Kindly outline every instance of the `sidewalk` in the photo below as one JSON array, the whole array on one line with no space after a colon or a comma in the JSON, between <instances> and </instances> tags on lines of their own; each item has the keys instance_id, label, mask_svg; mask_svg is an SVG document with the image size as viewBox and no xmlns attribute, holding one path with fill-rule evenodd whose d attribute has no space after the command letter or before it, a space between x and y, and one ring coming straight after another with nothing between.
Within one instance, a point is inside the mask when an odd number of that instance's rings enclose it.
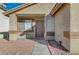
<instances>
[{"instance_id":1,"label":"sidewalk","mask_svg":"<svg viewBox=\"0 0 79 59\"><path fill-rule=\"evenodd\" d=\"M50 55L50 53L48 49L46 41L43 39L44 40L41 39L37 40L39 39L35 40L36 41L35 44L32 54L33 55Z\"/></svg>"}]
</instances>

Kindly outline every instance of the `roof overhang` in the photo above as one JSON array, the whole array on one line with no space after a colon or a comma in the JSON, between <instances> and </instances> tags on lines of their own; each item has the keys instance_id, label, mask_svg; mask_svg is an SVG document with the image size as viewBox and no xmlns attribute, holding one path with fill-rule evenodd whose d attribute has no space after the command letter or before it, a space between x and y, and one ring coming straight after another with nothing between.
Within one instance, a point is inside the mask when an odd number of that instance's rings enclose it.
<instances>
[{"instance_id":1,"label":"roof overhang","mask_svg":"<svg viewBox=\"0 0 79 59\"><path fill-rule=\"evenodd\" d=\"M53 8L50 13L50 15L54 15L63 5L65 3L56 3L56 4Z\"/></svg>"},{"instance_id":2,"label":"roof overhang","mask_svg":"<svg viewBox=\"0 0 79 59\"><path fill-rule=\"evenodd\" d=\"M18 11L31 6L37 4L35 3L29 3L22 5L18 7L11 10L9 10L3 13L5 16L9 16L9 15L14 13Z\"/></svg>"},{"instance_id":3,"label":"roof overhang","mask_svg":"<svg viewBox=\"0 0 79 59\"><path fill-rule=\"evenodd\" d=\"M3 13L5 16L9 16L9 15L21 10L25 8L27 8L33 5L38 4L36 3L29 3L25 4L14 9L7 11ZM50 15L54 15L61 7L64 3L56 3L54 7L52 9L50 13Z\"/></svg>"}]
</instances>

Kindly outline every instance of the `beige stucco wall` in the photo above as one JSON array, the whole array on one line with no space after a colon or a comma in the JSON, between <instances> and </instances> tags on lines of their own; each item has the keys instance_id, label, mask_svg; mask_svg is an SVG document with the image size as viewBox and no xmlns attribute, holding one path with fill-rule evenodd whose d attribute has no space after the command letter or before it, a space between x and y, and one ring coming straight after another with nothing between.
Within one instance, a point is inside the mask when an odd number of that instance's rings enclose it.
<instances>
[{"instance_id":1,"label":"beige stucco wall","mask_svg":"<svg viewBox=\"0 0 79 59\"><path fill-rule=\"evenodd\" d=\"M50 15L46 15L44 21L45 19L45 33L46 37L45 35L46 40L54 40L54 36L47 36L47 32L54 32L54 23L55 25L54 21L54 17Z\"/></svg>"},{"instance_id":2,"label":"beige stucco wall","mask_svg":"<svg viewBox=\"0 0 79 59\"><path fill-rule=\"evenodd\" d=\"M12 14L8 17L10 17L9 24L10 24L9 29L11 31L17 31L17 16L14 14Z\"/></svg>"},{"instance_id":3,"label":"beige stucco wall","mask_svg":"<svg viewBox=\"0 0 79 59\"><path fill-rule=\"evenodd\" d=\"M17 18L15 14L12 14L8 17L10 18L9 23L9 32L10 30L9 35L9 40L17 40L17 33L13 33L16 32L17 32Z\"/></svg>"},{"instance_id":4,"label":"beige stucco wall","mask_svg":"<svg viewBox=\"0 0 79 59\"><path fill-rule=\"evenodd\" d=\"M60 44L63 45L66 49L70 50L70 39L66 37L64 37L64 31L68 31L69 33L70 29L70 8L69 4L65 4L55 15L55 39L59 44L59 41L63 42Z\"/></svg>"},{"instance_id":5,"label":"beige stucco wall","mask_svg":"<svg viewBox=\"0 0 79 59\"><path fill-rule=\"evenodd\" d=\"M73 31L74 35L74 36L71 35L71 44L70 42L71 46L71 50L69 50L73 53L79 53L79 4L77 3L72 4L74 3L70 4L71 6L70 5L71 10L70 8L71 14L71 29L70 30L72 34ZM78 34L77 35L77 33L78 33Z\"/></svg>"},{"instance_id":6,"label":"beige stucco wall","mask_svg":"<svg viewBox=\"0 0 79 59\"><path fill-rule=\"evenodd\" d=\"M0 32L2 32L6 31L4 32L9 31L9 17L3 15L3 12L6 12L4 10L0 9ZM5 24L6 24L6 25L5 26Z\"/></svg>"},{"instance_id":7,"label":"beige stucco wall","mask_svg":"<svg viewBox=\"0 0 79 59\"><path fill-rule=\"evenodd\" d=\"M4 16L3 13L4 12L6 12L4 10L0 9L0 32L8 32L9 30L9 17ZM3 39L3 34L0 34L0 39Z\"/></svg>"},{"instance_id":8,"label":"beige stucco wall","mask_svg":"<svg viewBox=\"0 0 79 59\"><path fill-rule=\"evenodd\" d=\"M79 10L79 4L78 3L75 3L71 4L70 8L71 8L70 12L71 10L71 32L78 32L79 30L79 15L78 17L79 13L78 14Z\"/></svg>"}]
</instances>

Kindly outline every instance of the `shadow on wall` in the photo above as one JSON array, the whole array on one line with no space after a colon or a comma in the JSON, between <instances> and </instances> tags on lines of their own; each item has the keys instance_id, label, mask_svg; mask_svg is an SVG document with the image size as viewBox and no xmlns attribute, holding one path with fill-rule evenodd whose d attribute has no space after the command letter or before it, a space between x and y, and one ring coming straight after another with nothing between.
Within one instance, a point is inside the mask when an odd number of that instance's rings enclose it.
<instances>
[{"instance_id":1,"label":"shadow on wall","mask_svg":"<svg viewBox=\"0 0 79 59\"><path fill-rule=\"evenodd\" d=\"M35 35L34 34L30 34L30 35L27 33L33 33L34 31L35 25L31 26L33 27L26 29L28 30L22 31L23 32L19 35L22 36L26 35L26 40L31 40L36 42L40 44L46 45L46 41L45 41L44 37L40 37L32 38L31 36ZM32 30L30 32L29 30L32 28ZM27 36L28 36L28 37L27 38Z\"/></svg>"},{"instance_id":2,"label":"shadow on wall","mask_svg":"<svg viewBox=\"0 0 79 59\"><path fill-rule=\"evenodd\" d=\"M4 35L3 36L3 39L5 39L9 41L9 32L0 32L0 34Z\"/></svg>"},{"instance_id":3,"label":"shadow on wall","mask_svg":"<svg viewBox=\"0 0 79 59\"><path fill-rule=\"evenodd\" d=\"M23 32L19 35L22 36L23 36L27 34L27 33L34 32L33 29L31 31L30 29L34 27L34 26L24 31L21 31Z\"/></svg>"},{"instance_id":4,"label":"shadow on wall","mask_svg":"<svg viewBox=\"0 0 79 59\"><path fill-rule=\"evenodd\" d=\"M23 36L26 35L26 39L28 39L31 38L32 39L31 37L35 34L32 34L32 33L34 33L34 28L35 28L35 25L30 26L30 28L24 29L21 32L20 36ZM20 29L19 29L20 30ZM30 33L31 33L31 34Z\"/></svg>"},{"instance_id":5,"label":"shadow on wall","mask_svg":"<svg viewBox=\"0 0 79 59\"><path fill-rule=\"evenodd\" d=\"M60 44L59 44L54 40L51 41L50 39L48 42L50 46L52 46L54 48L59 49L57 50L62 51L68 53L70 51L65 48Z\"/></svg>"},{"instance_id":6,"label":"shadow on wall","mask_svg":"<svg viewBox=\"0 0 79 59\"><path fill-rule=\"evenodd\" d=\"M32 38L26 37L26 40L31 40L40 44L46 45L46 41L45 41L44 37L40 37ZM21 33L20 36L23 36L27 34L27 31L25 31Z\"/></svg>"}]
</instances>

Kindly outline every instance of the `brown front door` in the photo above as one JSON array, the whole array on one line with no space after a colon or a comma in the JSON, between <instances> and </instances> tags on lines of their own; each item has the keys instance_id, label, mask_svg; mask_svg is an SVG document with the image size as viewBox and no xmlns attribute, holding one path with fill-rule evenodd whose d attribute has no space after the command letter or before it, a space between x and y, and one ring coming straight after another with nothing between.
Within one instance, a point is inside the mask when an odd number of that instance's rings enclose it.
<instances>
[{"instance_id":1,"label":"brown front door","mask_svg":"<svg viewBox=\"0 0 79 59\"><path fill-rule=\"evenodd\" d=\"M44 35L44 21L42 20L36 20L36 37L43 37Z\"/></svg>"}]
</instances>

